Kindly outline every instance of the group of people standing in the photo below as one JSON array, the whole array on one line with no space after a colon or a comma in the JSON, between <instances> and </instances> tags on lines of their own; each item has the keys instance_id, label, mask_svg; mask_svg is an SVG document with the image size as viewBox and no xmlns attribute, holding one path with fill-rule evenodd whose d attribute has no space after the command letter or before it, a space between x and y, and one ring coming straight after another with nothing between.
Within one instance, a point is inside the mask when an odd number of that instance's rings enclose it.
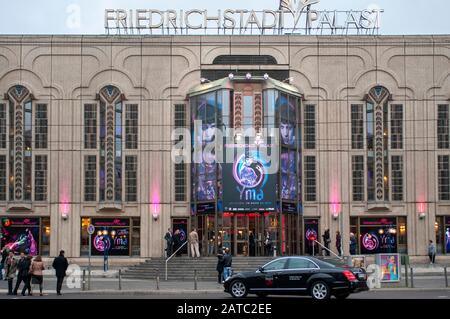
<instances>
[{"instance_id":1,"label":"group of people standing","mask_svg":"<svg viewBox=\"0 0 450 319\"><path fill-rule=\"evenodd\" d=\"M2 257L0 266L3 271L4 268L4 277L1 270L0 274L3 279L8 281L8 295L17 295L21 284L24 283L21 294L25 296L27 291L29 296L32 296L32 285L37 284L39 287L40 296L43 296L43 271L46 269L41 256L33 257L22 252L17 260L13 251L3 248L1 255ZM62 284L68 267L68 262L64 255L64 251L61 251L59 256L55 258L52 265L56 272L57 282L57 294L61 295ZM15 286L13 290L14 280L17 277Z\"/></svg>"},{"instance_id":2,"label":"group of people standing","mask_svg":"<svg viewBox=\"0 0 450 319\"><path fill-rule=\"evenodd\" d=\"M322 236L323 240L323 243L326 249L324 249L324 253L326 256L330 256L330 243L331 245L330 230L328 229L327 228ZM357 251L357 241L356 237L354 233L350 233L350 237L349 248L350 255L356 255ZM338 255L341 256L343 255L342 246L342 236L340 232L341 231L336 231L335 245L336 249Z\"/></svg>"},{"instance_id":3,"label":"group of people standing","mask_svg":"<svg viewBox=\"0 0 450 319\"><path fill-rule=\"evenodd\" d=\"M169 228L164 237L166 241L166 258L170 257L175 251L177 256L181 256L182 252L180 248L184 243L183 237L181 232L178 228L173 234L171 228ZM194 227L188 237L191 254L192 258L200 258L199 239L198 234Z\"/></svg>"}]
</instances>

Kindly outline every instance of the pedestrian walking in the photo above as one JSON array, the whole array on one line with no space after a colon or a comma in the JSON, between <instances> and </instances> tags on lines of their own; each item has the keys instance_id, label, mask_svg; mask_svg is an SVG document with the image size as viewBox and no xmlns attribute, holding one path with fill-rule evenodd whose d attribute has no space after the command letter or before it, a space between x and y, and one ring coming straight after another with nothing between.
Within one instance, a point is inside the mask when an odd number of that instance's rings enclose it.
<instances>
[{"instance_id":1,"label":"pedestrian walking","mask_svg":"<svg viewBox=\"0 0 450 319\"><path fill-rule=\"evenodd\" d=\"M330 231L331 230L327 229L322 236L324 245L326 249L324 249L325 254L326 256L330 256L330 254L329 247L331 242L330 235Z\"/></svg>"},{"instance_id":2,"label":"pedestrian walking","mask_svg":"<svg viewBox=\"0 0 450 319\"><path fill-rule=\"evenodd\" d=\"M61 290L64 278L66 275L66 271L68 267L68 262L64 255L64 250L61 250L59 256L55 258L52 265L55 270L57 279L57 286L56 291L57 289L57 295L62 295Z\"/></svg>"},{"instance_id":3,"label":"pedestrian walking","mask_svg":"<svg viewBox=\"0 0 450 319\"><path fill-rule=\"evenodd\" d=\"M4 275L5 263L7 258L9 254L9 250L5 247L4 247L1 252L0 272L0 280L7 280L6 275Z\"/></svg>"},{"instance_id":4,"label":"pedestrian walking","mask_svg":"<svg viewBox=\"0 0 450 319\"><path fill-rule=\"evenodd\" d=\"M30 268L31 280L31 284L33 285L37 284L38 286L39 284L40 296L43 296L43 270L45 270L45 268L44 264L40 255L39 255L35 257L35 258L32 262Z\"/></svg>"},{"instance_id":5,"label":"pedestrian walking","mask_svg":"<svg viewBox=\"0 0 450 319\"><path fill-rule=\"evenodd\" d=\"M264 242L265 254L266 256L270 256L270 254L272 247L272 243L269 231L266 231L265 241Z\"/></svg>"},{"instance_id":6,"label":"pedestrian walking","mask_svg":"<svg viewBox=\"0 0 450 319\"><path fill-rule=\"evenodd\" d=\"M28 296L30 296L32 295L31 288L31 275L30 270L32 261L32 257L31 255L27 255L26 258L26 265L27 269L25 271L25 276L24 274L25 279L24 284L25 282L25 286L24 286L22 291L22 295L25 296L25 293L27 289L28 291Z\"/></svg>"},{"instance_id":7,"label":"pedestrian walking","mask_svg":"<svg viewBox=\"0 0 450 319\"><path fill-rule=\"evenodd\" d=\"M13 281L16 276L17 266L17 262L15 258L14 257L14 253L13 251L9 251L9 255L6 260L6 264L5 275L8 281L8 295L13 295Z\"/></svg>"},{"instance_id":8,"label":"pedestrian walking","mask_svg":"<svg viewBox=\"0 0 450 319\"><path fill-rule=\"evenodd\" d=\"M224 281L226 281L226 279L232 275L232 257L230 251L229 247L225 248L225 253L223 257L223 268L224 266L223 275Z\"/></svg>"},{"instance_id":9,"label":"pedestrian walking","mask_svg":"<svg viewBox=\"0 0 450 319\"><path fill-rule=\"evenodd\" d=\"M429 239L428 252L429 257L430 261L430 264L434 264L435 262L436 250L436 246L431 239L430 241Z\"/></svg>"},{"instance_id":10,"label":"pedestrian walking","mask_svg":"<svg viewBox=\"0 0 450 319\"><path fill-rule=\"evenodd\" d=\"M343 255L342 254L342 239L341 235L339 231L336 231L336 248L339 256Z\"/></svg>"},{"instance_id":11,"label":"pedestrian walking","mask_svg":"<svg viewBox=\"0 0 450 319\"><path fill-rule=\"evenodd\" d=\"M171 256L172 255L173 243L173 235L171 229L172 228L168 228L168 230L165 235L164 239L166 240L166 256L167 258Z\"/></svg>"},{"instance_id":12,"label":"pedestrian walking","mask_svg":"<svg viewBox=\"0 0 450 319\"><path fill-rule=\"evenodd\" d=\"M176 253L176 257L182 256L181 255L181 249L179 250L177 250L181 247L182 243L181 237L181 233L179 229L176 229L173 235L173 248Z\"/></svg>"},{"instance_id":13,"label":"pedestrian walking","mask_svg":"<svg viewBox=\"0 0 450 319\"><path fill-rule=\"evenodd\" d=\"M196 257L200 258L199 246L199 242L198 233L197 233L195 228L194 227L189 235L189 243L191 251L191 256L192 258L196 258Z\"/></svg>"},{"instance_id":14,"label":"pedestrian walking","mask_svg":"<svg viewBox=\"0 0 450 319\"><path fill-rule=\"evenodd\" d=\"M350 255L356 255L357 244L356 237L354 234L355 233L350 233L350 241L349 246Z\"/></svg>"},{"instance_id":15,"label":"pedestrian walking","mask_svg":"<svg viewBox=\"0 0 450 319\"><path fill-rule=\"evenodd\" d=\"M23 252L20 254L20 258L17 264L17 271L18 269L17 279L14 291L13 290L13 295L17 295L19 287L22 282L24 283L24 286L22 291L22 295L25 296L25 291L27 290L28 286L27 281L28 283L29 270L31 263L31 261Z\"/></svg>"},{"instance_id":16,"label":"pedestrian walking","mask_svg":"<svg viewBox=\"0 0 450 319\"><path fill-rule=\"evenodd\" d=\"M249 255L251 256L255 256L255 240L254 231L250 231L249 236Z\"/></svg>"},{"instance_id":17,"label":"pedestrian walking","mask_svg":"<svg viewBox=\"0 0 450 319\"><path fill-rule=\"evenodd\" d=\"M218 260L217 263L216 269L218 273L218 282L219 284L223 282L224 281L223 277L224 267L224 255L223 251L219 251L219 252L217 255Z\"/></svg>"}]
</instances>

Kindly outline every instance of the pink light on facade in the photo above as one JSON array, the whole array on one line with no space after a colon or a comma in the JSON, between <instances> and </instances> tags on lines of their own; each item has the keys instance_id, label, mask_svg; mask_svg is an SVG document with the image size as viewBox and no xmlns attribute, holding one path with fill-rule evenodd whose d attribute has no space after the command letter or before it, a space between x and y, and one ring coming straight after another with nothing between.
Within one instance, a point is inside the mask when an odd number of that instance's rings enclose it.
<instances>
[{"instance_id":1,"label":"pink light on facade","mask_svg":"<svg viewBox=\"0 0 450 319\"><path fill-rule=\"evenodd\" d=\"M160 214L160 201L161 203L159 190L158 188L154 188L152 192L151 198L151 202L150 206L152 215L155 220L157 220Z\"/></svg>"},{"instance_id":2,"label":"pink light on facade","mask_svg":"<svg viewBox=\"0 0 450 319\"><path fill-rule=\"evenodd\" d=\"M341 211L340 196L339 188L338 187L336 182L334 182L332 186L330 200L330 211L332 215L333 218L336 219L338 218Z\"/></svg>"},{"instance_id":3,"label":"pink light on facade","mask_svg":"<svg viewBox=\"0 0 450 319\"><path fill-rule=\"evenodd\" d=\"M59 208L61 216L63 219L67 219L69 215L70 211L70 193L69 188L65 182L62 182L60 188L60 195L59 193L60 198L59 203L60 201Z\"/></svg>"},{"instance_id":4,"label":"pink light on facade","mask_svg":"<svg viewBox=\"0 0 450 319\"><path fill-rule=\"evenodd\" d=\"M426 202L422 201L419 201L417 204L417 210L419 213L419 218L423 219L424 217L425 219L426 213Z\"/></svg>"}]
</instances>

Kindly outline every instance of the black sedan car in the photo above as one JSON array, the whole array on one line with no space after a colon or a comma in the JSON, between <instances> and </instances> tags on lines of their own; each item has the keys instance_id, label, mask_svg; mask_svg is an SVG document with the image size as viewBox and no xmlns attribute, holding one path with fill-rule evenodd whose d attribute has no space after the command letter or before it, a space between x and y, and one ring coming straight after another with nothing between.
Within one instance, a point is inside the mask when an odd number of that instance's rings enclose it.
<instances>
[{"instance_id":1,"label":"black sedan car","mask_svg":"<svg viewBox=\"0 0 450 319\"><path fill-rule=\"evenodd\" d=\"M367 281L367 273L361 268L340 268L316 258L303 256L295 256L291 257L282 257L274 260L264 265L254 272L246 272L238 273L228 278L224 284L224 291L236 298L242 298L249 294L256 294L257 296L264 297L270 294L303 295L309 295L313 298L319 300L329 299L332 295L339 299L343 299L348 297L352 293L368 290Z\"/></svg>"}]
</instances>

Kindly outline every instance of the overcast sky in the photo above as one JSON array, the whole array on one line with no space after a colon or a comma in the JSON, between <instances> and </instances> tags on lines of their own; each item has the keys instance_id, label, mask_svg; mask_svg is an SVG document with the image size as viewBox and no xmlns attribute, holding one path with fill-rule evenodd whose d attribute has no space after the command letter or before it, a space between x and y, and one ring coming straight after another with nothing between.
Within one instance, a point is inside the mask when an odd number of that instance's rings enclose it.
<instances>
[{"instance_id":1,"label":"overcast sky","mask_svg":"<svg viewBox=\"0 0 450 319\"><path fill-rule=\"evenodd\" d=\"M278 9L279 0L229 0L225 1L209 0L0 0L0 34L104 34L104 8L116 9L120 8L129 9L191 9L195 8L206 9L213 11L219 9L252 9L256 10L269 9ZM423 34L450 34L450 0L379 0L375 1L365 0L321 0L314 8L332 10L364 9L373 4L377 5L385 10L382 16L380 34L390 35ZM74 13L79 11L80 23L74 23Z\"/></svg>"}]
</instances>

